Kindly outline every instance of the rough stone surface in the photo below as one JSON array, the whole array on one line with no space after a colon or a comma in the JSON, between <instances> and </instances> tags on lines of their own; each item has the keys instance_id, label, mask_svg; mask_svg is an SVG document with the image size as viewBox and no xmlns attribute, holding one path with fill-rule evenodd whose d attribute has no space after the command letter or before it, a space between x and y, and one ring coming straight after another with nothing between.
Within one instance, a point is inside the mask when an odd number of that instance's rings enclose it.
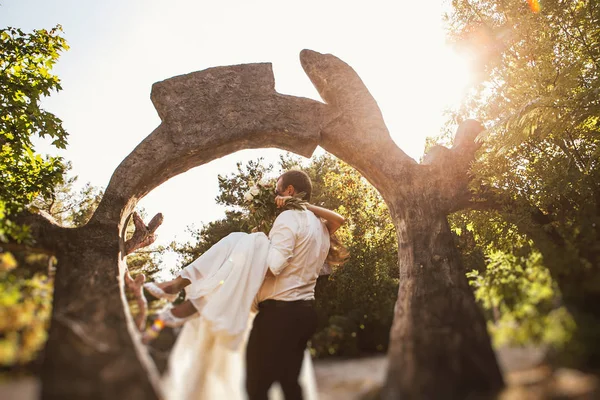
<instances>
[{"instance_id":1,"label":"rough stone surface","mask_svg":"<svg viewBox=\"0 0 600 400\"><path fill-rule=\"evenodd\" d=\"M309 157L319 143L321 130L333 117L324 104L309 99L283 95L275 92L271 64L247 64L228 67L217 67L176 77L154 84L151 97L162 121L161 125L134 149L113 174L102 201L91 221L110 222L115 223L122 218L121 211L129 216L133 204L153 189L170 178L202 164L243 149L276 147Z\"/></svg>"}]
</instances>

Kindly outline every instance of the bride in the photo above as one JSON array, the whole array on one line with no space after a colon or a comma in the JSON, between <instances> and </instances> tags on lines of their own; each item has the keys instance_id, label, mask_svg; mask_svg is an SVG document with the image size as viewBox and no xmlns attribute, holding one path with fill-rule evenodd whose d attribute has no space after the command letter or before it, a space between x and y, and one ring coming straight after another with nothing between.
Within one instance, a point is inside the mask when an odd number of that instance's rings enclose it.
<instances>
[{"instance_id":1,"label":"bride","mask_svg":"<svg viewBox=\"0 0 600 400\"><path fill-rule=\"evenodd\" d=\"M165 398L176 400L199 399L245 399L244 386L245 365L244 354L253 319L260 307L259 302L269 296L257 295L264 283L271 292L277 279L273 273L273 259L281 258L281 252L272 241L278 230L290 230L285 224L304 213L311 213L318 223L313 225L317 232L313 237L312 262L322 265L341 263L346 254L333 235L344 222L344 218L333 211L298 200L297 196L304 195L309 199L312 187L309 180L308 195L295 188L293 184L286 185L286 175L293 171L289 171L278 179L275 192L266 184L255 186L250 197L261 196L261 192L276 196L271 202L280 210L284 210L277 219L268 236L261 232L250 233L235 232L223 238L200 257L183 269L179 276L168 282L144 284L145 289L156 297L174 301L183 288L186 292L186 301L159 314L153 328L161 324L172 327L184 326L170 355L168 370L163 379L163 390ZM309 353L305 351L300 381L304 398L316 398L316 386ZM314 299L314 283L318 274L310 274L304 289L309 288ZM290 254L288 260L280 260L279 265L286 265L294 257ZM281 393L272 388L270 394L274 397L281 397ZM295 170L291 175L305 174ZM145 334L145 342L153 337ZM270 212L256 213L265 216Z\"/></svg>"}]
</instances>

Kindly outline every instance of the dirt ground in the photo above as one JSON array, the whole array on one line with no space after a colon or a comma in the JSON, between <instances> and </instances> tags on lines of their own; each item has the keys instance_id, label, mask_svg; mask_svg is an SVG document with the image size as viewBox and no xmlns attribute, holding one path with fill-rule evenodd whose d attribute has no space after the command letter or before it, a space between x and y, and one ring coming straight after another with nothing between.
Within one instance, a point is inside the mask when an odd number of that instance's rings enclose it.
<instances>
[{"instance_id":1,"label":"dirt ground","mask_svg":"<svg viewBox=\"0 0 600 400\"><path fill-rule=\"evenodd\" d=\"M595 400L600 399L600 383L597 376L582 373L576 370L564 369L553 370L542 363L545 354L541 349L529 348L505 348L497 351L498 361L505 377L507 388L498 396L497 400L556 400L560 399ZM315 362L315 370L319 392L320 400L359 399L372 399L384 381L387 361L384 355L350 360L327 360Z\"/></svg>"},{"instance_id":2,"label":"dirt ground","mask_svg":"<svg viewBox=\"0 0 600 400\"><path fill-rule=\"evenodd\" d=\"M315 361L314 366L320 400L360 399L369 393L378 389L384 381L387 363L385 356L374 356L365 358L346 360L331 360Z\"/></svg>"},{"instance_id":3,"label":"dirt ground","mask_svg":"<svg viewBox=\"0 0 600 400\"><path fill-rule=\"evenodd\" d=\"M582 373L574 370L564 369L553 370L541 363L544 355L540 349L522 349L508 348L497 351L498 360L503 371L508 388L496 400L531 400L562 399L591 400L600 399L600 383L597 376ZM344 360L336 359L316 361L314 364L320 400L340 400L363 399L377 392L384 380L387 363L385 356L374 356L355 359ZM23 378L16 380L0 382L0 400L37 400L39 396L39 382L34 378Z\"/></svg>"}]
</instances>

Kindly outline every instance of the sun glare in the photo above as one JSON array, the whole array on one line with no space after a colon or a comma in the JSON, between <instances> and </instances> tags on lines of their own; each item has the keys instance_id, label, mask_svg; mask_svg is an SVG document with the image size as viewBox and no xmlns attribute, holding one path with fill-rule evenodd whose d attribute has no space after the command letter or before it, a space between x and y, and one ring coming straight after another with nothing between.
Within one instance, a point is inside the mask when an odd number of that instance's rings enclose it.
<instances>
[{"instance_id":1,"label":"sun glare","mask_svg":"<svg viewBox=\"0 0 600 400\"><path fill-rule=\"evenodd\" d=\"M439 58L444 72L443 75L445 78L441 86L440 96L442 96L443 104L447 107L452 107L458 105L461 101L472 82L472 72L468 61L466 57L462 56L448 46L441 47Z\"/></svg>"},{"instance_id":2,"label":"sun glare","mask_svg":"<svg viewBox=\"0 0 600 400\"><path fill-rule=\"evenodd\" d=\"M373 94L381 108L392 138L402 150L417 161L422 156L426 137L435 137L441 134L447 118L446 112L458 108L473 81L473 76L468 57L457 52L440 39L427 44L425 50L419 49L421 57L410 63L398 64L402 72L393 88L386 88L389 76L382 75L377 82L377 76L373 80L377 89Z\"/></svg>"}]
</instances>

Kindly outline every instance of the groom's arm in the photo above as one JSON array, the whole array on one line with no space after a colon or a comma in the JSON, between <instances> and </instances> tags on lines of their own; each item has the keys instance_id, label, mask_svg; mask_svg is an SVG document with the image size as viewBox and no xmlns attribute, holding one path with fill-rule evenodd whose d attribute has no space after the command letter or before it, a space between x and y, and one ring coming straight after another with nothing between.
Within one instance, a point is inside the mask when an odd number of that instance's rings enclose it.
<instances>
[{"instance_id":1,"label":"groom's arm","mask_svg":"<svg viewBox=\"0 0 600 400\"><path fill-rule=\"evenodd\" d=\"M296 233L298 229L298 222L295 215L295 211L288 210L283 212L277 217L269 234L270 244L267 260L268 269L273 275L277 276L289 263L293 256L293 251L295 247L296 237Z\"/></svg>"}]
</instances>

